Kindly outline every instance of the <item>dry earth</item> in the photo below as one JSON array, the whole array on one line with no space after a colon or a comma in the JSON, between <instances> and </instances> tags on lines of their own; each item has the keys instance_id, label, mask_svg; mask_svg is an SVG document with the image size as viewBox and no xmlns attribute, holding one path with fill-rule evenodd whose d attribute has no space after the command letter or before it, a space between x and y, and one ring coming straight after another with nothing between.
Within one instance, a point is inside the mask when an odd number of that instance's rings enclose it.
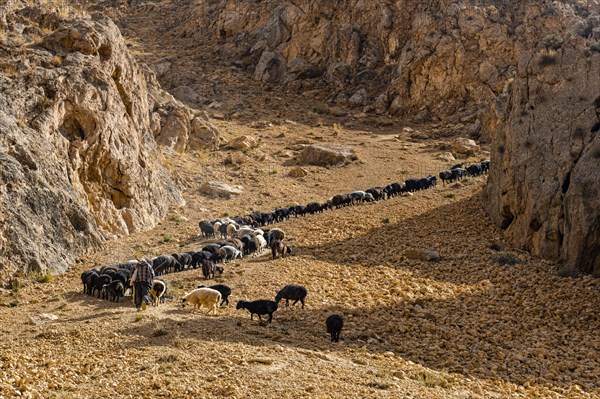
<instances>
[{"instance_id":1,"label":"dry earth","mask_svg":"<svg viewBox=\"0 0 600 399\"><path fill-rule=\"evenodd\" d=\"M240 167L224 164L231 151L174 153L164 152L162 160L185 192L186 206L173 211L156 229L108 243L100 253L80 259L68 272L45 283L23 278L20 286L0 292L0 398L211 398L215 397L290 398L600 398L599 281L589 277L559 278L556 265L508 248L481 208L480 193L486 178L471 179L408 196L289 220L278 225L288 233L295 256L271 261L268 254L228 264L216 281L233 287L230 307L221 308L217 316L200 315L178 305L178 298L203 281L199 270L166 275L172 297L166 304L137 314L128 297L117 304L82 295L79 273L94 266L201 248L197 220L325 200L333 195L437 172L449 164L438 159L443 142L411 140L416 133L398 128L376 129L377 120L337 118L314 113L315 102L301 96L292 98L274 88L266 95L248 78L208 57L185 68L202 68L197 80L219 76L219 109L209 111L226 138L251 134L259 145L243 154L248 157ZM287 177L298 149L305 143L341 143L356 148L360 161L342 168L302 167L309 173L303 178ZM270 298L286 283L304 284L309 290L306 308L283 308L275 313L273 323L265 327L250 319L247 311L235 311L236 300ZM243 186L243 194L228 200L208 199L197 191L204 181L219 181ZM347 320L340 343L330 343L323 323L335 311ZM409 250L437 250L442 256L439 262L412 261L403 256ZM145 44L140 58L170 51L167 46ZM148 32L154 27L140 20L130 28ZM497 257L517 259L515 265L499 265ZM239 101L252 105L236 113ZM56 315L57 321L40 318L41 314ZM501 245L501 252L489 248L492 242Z\"/></svg>"},{"instance_id":2,"label":"dry earth","mask_svg":"<svg viewBox=\"0 0 600 399\"><path fill-rule=\"evenodd\" d=\"M165 276L174 298L163 305L136 314L128 298L117 304L82 295L78 274L91 267L134 258L201 248L197 220L325 199L338 193L434 172L446 165L435 159L437 143L406 141L390 134L326 127L313 127L287 122L257 130L228 122L217 122L223 131L258 136L260 145L246 153L250 159L240 168L222 165L228 151L187 154L169 158L169 166L186 189L187 206L176 210L155 230L110 243L104 250L73 265L72 270L46 283L23 280L25 287L1 293L1 397L65 398L236 397L412 397L416 398L565 397L599 397L598 279L557 277L556 266L519 252L506 251L520 261L514 265L499 265L491 260L500 253L488 248L493 241L503 246L500 232L491 225L482 210L479 196L485 178L472 179L408 196L289 220L279 225L288 232L296 256L272 261L267 254L227 264L225 273L215 280L233 287L232 305L220 309L217 317L194 313L178 306L178 297L202 281L198 269ZM297 141L342 142L357 147L361 161L343 168L305 167L309 174L302 179L287 178L287 148ZM310 290L306 309L283 308L276 313L272 324L263 327L233 306L238 299L271 298L284 283L301 283ZM219 180L242 185L244 194L230 200L211 200L198 195L197 189L204 180ZM330 343L324 327L324 319L334 311L347 319L340 344ZM432 263L404 259L404 250L438 250L443 260ZM57 315L58 320L42 322L36 318L42 313Z\"/></svg>"}]
</instances>

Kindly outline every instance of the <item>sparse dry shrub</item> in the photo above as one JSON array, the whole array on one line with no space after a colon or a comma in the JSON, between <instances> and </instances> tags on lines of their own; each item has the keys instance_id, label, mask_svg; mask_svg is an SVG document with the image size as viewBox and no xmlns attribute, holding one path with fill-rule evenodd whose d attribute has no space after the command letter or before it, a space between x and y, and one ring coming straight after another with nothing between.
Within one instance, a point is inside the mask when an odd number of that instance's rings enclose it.
<instances>
[{"instance_id":1,"label":"sparse dry shrub","mask_svg":"<svg viewBox=\"0 0 600 399\"><path fill-rule=\"evenodd\" d=\"M59 66L62 65L62 57L58 55L56 55L50 60L51 64L55 66Z\"/></svg>"},{"instance_id":2,"label":"sparse dry shrub","mask_svg":"<svg viewBox=\"0 0 600 399\"><path fill-rule=\"evenodd\" d=\"M561 48L563 43L563 40L561 36L556 34L551 34L546 36L541 40L541 44L547 49L557 50Z\"/></svg>"}]
</instances>

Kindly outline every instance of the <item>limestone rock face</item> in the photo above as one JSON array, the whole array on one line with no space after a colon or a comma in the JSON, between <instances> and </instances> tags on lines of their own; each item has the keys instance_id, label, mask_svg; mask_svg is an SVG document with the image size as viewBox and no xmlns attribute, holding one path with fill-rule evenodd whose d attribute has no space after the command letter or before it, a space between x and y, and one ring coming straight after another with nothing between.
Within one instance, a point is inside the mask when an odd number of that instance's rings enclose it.
<instances>
[{"instance_id":1,"label":"limestone rock face","mask_svg":"<svg viewBox=\"0 0 600 399\"><path fill-rule=\"evenodd\" d=\"M7 33L0 51L3 66L0 70L0 252L0 285L16 270L62 272L79 255L94 250L106 239L150 228L160 220L172 205L183 205L183 199L168 173L158 162L156 138L179 149L185 145L191 118L186 108L176 101L169 101L150 70L138 64L130 55L117 27L109 20L62 19L50 3L44 8L26 7L17 0L3 5L0 15ZM34 46L22 46L22 41L33 39L26 35L38 35ZM161 140L167 133L170 140Z\"/></svg>"},{"instance_id":2,"label":"limestone rock face","mask_svg":"<svg viewBox=\"0 0 600 399\"><path fill-rule=\"evenodd\" d=\"M244 69L257 80L273 84L286 85L292 89L322 88L321 95L330 99L347 99L349 107L363 107L366 111L412 119L417 122L444 121L459 123L481 122L483 135L494 128L497 119L487 112L490 103L505 92L514 77L522 48L531 48L549 35L578 38L596 34L600 11L597 2L566 1L558 2L533 1L519 2L503 2L487 0L477 3L456 0L442 1L367 1L363 0L333 1L314 0L282 1L227 0L219 1L200 0L182 7L173 35L192 36L198 41L214 43L214 51ZM156 70L160 70L165 61L157 61Z\"/></svg>"},{"instance_id":3,"label":"limestone rock face","mask_svg":"<svg viewBox=\"0 0 600 399\"><path fill-rule=\"evenodd\" d=\"M485 194L486 207L495 222L505 227L508 238L517 245L543 257L563 261L567 269L600 275L600 173L600 53L585 52L580 49L562 49L556 52L539 51L523 53L519 62L518 75L513 84L512 93L507 99L502 120L492 145L492 166Z\"/></svg>"},{"instance_id":4,"label":"limestone rock face","mask_svg":"<svg viewBox=\"0 0 600 399\"><path fill-rule=\"evenodd\" d=\"M308 145L297 155L296 159L299 163L320 166L343 166L357 160L358 158L355 151L352 147L337 145L315 145Z\"/></svg>"}]
</instances>

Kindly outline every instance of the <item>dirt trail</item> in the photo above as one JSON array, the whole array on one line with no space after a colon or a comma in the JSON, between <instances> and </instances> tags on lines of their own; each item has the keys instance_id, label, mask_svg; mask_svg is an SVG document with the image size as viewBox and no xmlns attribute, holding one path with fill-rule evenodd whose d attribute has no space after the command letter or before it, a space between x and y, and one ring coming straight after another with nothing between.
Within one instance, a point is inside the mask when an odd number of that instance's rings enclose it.
<instances>
[{"instance_id":1,"label":"dirt trail","mask_svg":"<svg viewBox=\"0 0 600 399\"><path fill-rule=\"evenodd\" d=\"M227 137L249 134L259 139L259 146L247 152L248 159L240 168L224 164L228 151L166 155L163 161L185 191L186 207L175 209L156 229L110 242L99 253L81 259L70 271L46 283L23 279L24 286L0 293L0 398L211 398L215 397L305 398L585 398L600 397L599 281L589 278L558 278L555 265L508 249L481 209L480 192L485 176L407 196L288 220L277 225L286 231L296 255L272 261L267 253L225 265L225 273L209 283L224 283L232 287L231 305L220 309L217 317L182 309L177 299L203 281L199 269L166 275L173 298L163 305L137 314L128 297L116 304L81 294L80 273L89 268L127 260L202 248L197 225L198 220L329 199L332 195L434 173L449 165L437 158L441 142L411 142L402 130L377 131L361 124L349 129L326 120L315 123L303 119L312 102L300 100L282 116L264 105L265 93L254 107L262 109L253 122L214 120ZM361 161L342 168L305 167L308 176L298 179L287 177L296 144L303 143L341 143L355 147ZM248 312L234 310L237 299L271 298L286 283L304 284L309 290L306 309L281 307L267 327L250 320ZM217 180L243 186L243 194L230 200L207 199L197 192L202 181ZM333 312L343 315L346 321L340 344L330 343L323 322ZM131 32L164 32L147 16L126 15ZM439 262L412 261L403 256L408 250L436 250L442 255ZM36 319L42 312L58 316L58 320L46 321ZM164 48L161 43L150 49L151 37L147 37L148 52ZM515 265L500 264L504 258L518 261ZM504 248L499 252L489 248L493 242Z\"/></svg>"}]
</instances>

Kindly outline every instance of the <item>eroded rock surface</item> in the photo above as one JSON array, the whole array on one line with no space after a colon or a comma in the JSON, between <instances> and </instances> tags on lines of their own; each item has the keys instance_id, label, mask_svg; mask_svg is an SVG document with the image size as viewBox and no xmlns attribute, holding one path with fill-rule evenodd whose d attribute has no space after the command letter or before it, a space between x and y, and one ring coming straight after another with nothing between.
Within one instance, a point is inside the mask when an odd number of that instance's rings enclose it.
<instances>
[{"instance_id":1,"label":"eroded rock surface","mask_svg":"<svg viewBox=\"0 0 600 399\"><path fill-rule=\"evenodd\" d=\"M600 169L600 53L592 53L576 48L553 52L541 51L524 53L519 64L518 74L505 109L506 113L492 145L492 167L485 193L486 206L494 221L506 229L506 234L513 243L542 257L564 261L567 270L578 270L600 276Z\"/></svg>"},{"instance_id":2,"label":"eroded rock surface","mask_svg":"<svg viewBox=\"0 0 600 399\"><path fill-rule=\"evenodd\" d=\"M0 20L6 33L2 40L0 78L0 237L0 283L16 271L62 272L79 255L95 249L106 239L153 227L173 205L183 205L183 198L168 173L158 162L157 142L180 150L186 146L193 116L189 110L160 88L153 73L132 58L116 25L105 18L94 20L62 13L51 3L36 9L17 2L9 2L0 9ZM198 122L194 122L194 130L200 130Z\"/></svg>"}]
</instances>

